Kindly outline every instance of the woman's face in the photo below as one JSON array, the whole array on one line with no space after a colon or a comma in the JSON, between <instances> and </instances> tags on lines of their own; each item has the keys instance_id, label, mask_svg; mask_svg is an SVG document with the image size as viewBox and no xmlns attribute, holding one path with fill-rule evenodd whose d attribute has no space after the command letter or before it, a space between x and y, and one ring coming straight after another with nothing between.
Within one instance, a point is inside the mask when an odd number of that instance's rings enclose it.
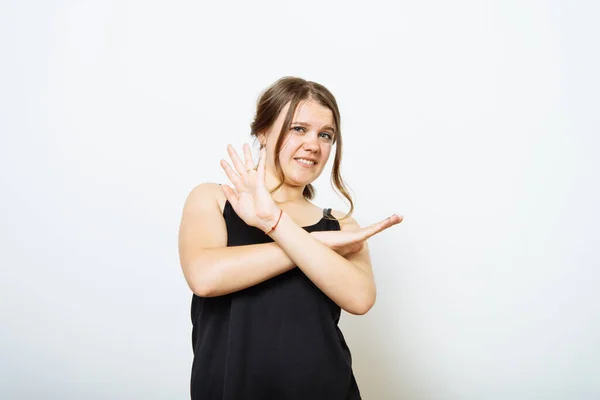
<instances>
[{"instance_id":1,"label":"woman's face","mask_svg":"<svg viewBox=\"0 0 600 400\"><path fill-rule=\"evenodd\" d=\"M317 179L321 173L329 157L335 136L333 113L330 109L311 99L299 103L287 133L283 142L279 159L287 183L296 186L307 185ZM267 167L275 171L273 158L275 145L289 107L289 102L282 110L272 127L266 139L267 153Z\"/></svg>"}]
</instances>

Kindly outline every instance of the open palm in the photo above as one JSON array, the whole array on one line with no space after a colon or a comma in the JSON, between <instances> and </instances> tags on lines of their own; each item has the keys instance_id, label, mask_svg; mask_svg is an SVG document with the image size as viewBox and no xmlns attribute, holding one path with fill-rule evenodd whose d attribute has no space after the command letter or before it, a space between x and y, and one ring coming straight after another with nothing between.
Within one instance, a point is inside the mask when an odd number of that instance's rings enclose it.
<instances>
[{"instance_id":1,"label":"open palm","mask_svg":"<svg viewBox=\"0 0 600 400\"><path fill-rule=\"evenodd\" d=\"M336 231L315 231L310 233L315 238L339 254L343 256L362 250L365 241L371 237L401 222L404 218L395 214L381 221L362 228L355 228Z\"/></svg>"},{"instance_id":2,"label":"open palm","mask_svg":"<svg viewBox=\"0 0 600 400\"><path fill-rule=\"evenodd\" d=\"M235 190L226 185L221 186L225 195L238 215L246 224L265 230L267 226L279 210L277 206L266 187L265 182L266 149L261 149L258 164L255 168L249 145L245 142L244 147L245 162L243 162L230 144L227 148L235 169L235 171L225 160L221 160L221 165L227 175L235 187Z\"/></svg>"}]
</instances>

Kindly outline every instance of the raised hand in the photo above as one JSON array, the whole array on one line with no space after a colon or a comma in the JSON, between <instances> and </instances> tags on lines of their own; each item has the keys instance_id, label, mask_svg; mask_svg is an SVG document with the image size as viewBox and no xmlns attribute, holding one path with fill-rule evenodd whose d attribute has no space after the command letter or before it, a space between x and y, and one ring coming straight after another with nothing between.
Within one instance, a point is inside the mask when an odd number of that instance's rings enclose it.
<instances>
[{"instance_id":1,"label":"raised hand","mask_svg":"<svg viewBox=\"0 0 600 400\"><path fill-rule=\"evenodd\" d=\"M386 219L363 228L357 228L338 231L315 231L310 233L315 238L339 254L343 256L360 251L364 246L364 241L378 233L399 223L403 220L403 217L395 214Z\"/></svg>"},{"instance_id":2,"label":"raised hand","mask_svg":"<svg viewBox=\"0 0 600 400\"><path fill-rule=\"evenodd\" d=\"M227 149L233 163L235 170L224 160L221 160L221 165L227 175L235 187L235 191L230 187L226 185L220 185L226 197L239 217L250 226L253 226L267 232L272 225L272 221L278 217L279 213L279 209L267 189L265 183L265 175L266 153L265 147L261 149L258 164L255 168L249 144L244 143L243 149L245 157L244 163L230 144Z\"/></svg>"}]
</instances>

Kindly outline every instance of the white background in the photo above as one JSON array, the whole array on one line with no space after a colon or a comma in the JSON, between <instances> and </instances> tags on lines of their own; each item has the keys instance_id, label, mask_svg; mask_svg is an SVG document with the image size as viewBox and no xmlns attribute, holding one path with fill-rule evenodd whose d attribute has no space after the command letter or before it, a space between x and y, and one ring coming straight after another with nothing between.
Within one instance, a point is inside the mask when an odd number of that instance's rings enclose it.
<instances>
[{"instance_id":1,"label":"white background","mask_svg":"<svg viewBox=\"0 0 600 400\"><path fill-rule=\"evenodd\" d=\"M355 219L364 226L398 212L405 222L369 240L379 293L376 305L366 316L343 315L341 325L354 356L354 371L365 399L456 400L600 399L599 151L600 105L599 6L594 2L570 1L222 2L126 1L0 1L0 247L0 397L4 399L183 399L188 397L191 355L190 293L179 267L177 236L183 202L191 189L201 182L228 182L218 160L227 158L226 145L250 142L249 127L259 93L281 76L292 75L322 83L334 93L340 105L345 146L342 172L356 199ZM329 166L317 183L317 205L347 211L347 204L329 187Z\"/></svg>"}]
</instances>

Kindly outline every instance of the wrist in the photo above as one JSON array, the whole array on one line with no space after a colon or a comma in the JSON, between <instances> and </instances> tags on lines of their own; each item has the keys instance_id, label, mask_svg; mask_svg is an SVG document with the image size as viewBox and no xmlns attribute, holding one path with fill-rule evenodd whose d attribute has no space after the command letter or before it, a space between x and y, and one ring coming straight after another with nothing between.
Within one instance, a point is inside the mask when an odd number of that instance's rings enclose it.
<instances>
[{"instance_id":1,"label":"wrist","mask_svg":"<svg viewBox=\"0 0 600 400\"><path fill-rule=\"evenodd\" d=\"M280 221L283 216L283 210L278 208L276 212L274 212L272 216L267 219L263 220L262 224L262 229L264 233L268 235L269 234L273 232L279 225Z\"/></svg>"}]
</instances>

